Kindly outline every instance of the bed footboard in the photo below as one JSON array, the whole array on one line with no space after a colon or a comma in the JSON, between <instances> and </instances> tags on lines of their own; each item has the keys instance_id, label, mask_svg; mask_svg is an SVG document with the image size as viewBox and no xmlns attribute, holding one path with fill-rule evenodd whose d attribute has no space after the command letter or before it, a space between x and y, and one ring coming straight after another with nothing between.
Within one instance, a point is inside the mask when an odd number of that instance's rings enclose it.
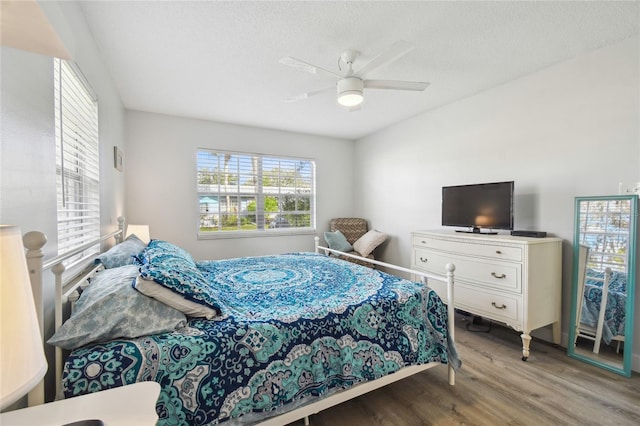
<instances>
[{"instance_id":1,"label":"bed footboard","mask_svg":"<svg viewBox=\"0 0 640 426\"><path fill-rule=\"evenodd\" d=\"M407 273L417 276L426 284L429 279L440 281L447 284L447 300L449 301L447 306L448 322L450 325L448 331L451 341L455 343L455 330L453 325L455 320L454 295L454 277L455 265L450 263L446 265L446 275L440 276L387 263L343 252L319 245L320 237L314 236L315 246L315 252L319 254L322 250L326 254L330 253L353 258L366 262L384 267L389 269ZM449 373L449 385L455 385L455 371L451 363L448 365Z\"/></svg>"},{"instance_id":2,"label":"bed footboard","mask_svg":"<svg viewBox=\"0 0 640 426\"><path fill-rule=\"evenodd\" d=\"M277 425L290 423L300 419L304 419L304 424L309 425L309 416L318 412L376 389L439 365L434 363L406 367L394 373L371 382L366 382L349 389L335 394L310 404L272 418L258 424L261 425ZM440 276L426 273L342 252L325 247L319 245L319 238L315 236L315 252L320 253L321 249L325 254L332 253L355 258L390 269L412 274L421 277L422 282L426 283L429 278L447 283L447 295L449 303L447 307L448 323L452 325L448 330L451 341L455 342L454 329L454 318L455 310L453 302L454 292L454 276L455 266L451 264L446 264L446 275ZM455 385L455 369L450 362L448 368L448 381L450 385Z\"/></svg>"}]
</instances>

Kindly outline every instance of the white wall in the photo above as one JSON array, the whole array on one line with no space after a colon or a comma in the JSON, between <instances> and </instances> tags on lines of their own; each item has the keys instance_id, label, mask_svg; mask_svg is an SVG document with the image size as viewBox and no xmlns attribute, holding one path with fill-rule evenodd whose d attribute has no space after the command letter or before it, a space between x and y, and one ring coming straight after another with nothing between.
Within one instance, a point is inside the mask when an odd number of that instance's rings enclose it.
<instances>
[{"instance_id":1,"label":"white wall","mask_svg":"<svg viewBox=\"0 0 640 426\"><path fill-rule=\"evenodd\" d=\"M56 253L56 200L55 177L55 145L53 83L53 69L52 58L3 47L1 51L1 90L0 163L0 223L5 224L18 224L24 232L31 230L41 230L46 233L50 241L45 248L48 254Z\"/></svg>"},{"instance_id":2,"label":"white wall","mask_svg":"<svg viewBox=\"0 0 640 426\"><path fill-rule=\"evenodd\" d=\"M572 242L574 217L573 204L576 196L617 194L619 181L630 185L640 180L640 45L637 37L576 58L400 123L356 142L355 193L357 214L370 218L373 226L393 235L381 254L387 261L408 266L410 262L410 234L412 230L441 228L441 187L447 185L515 180L515 229L541 230L564 239L563 250L563 314L562 329L566 339L570 310ZM640 303L636 301L635 369L640 371Z\"/></svg>"},{"instance_id":3,"label":"white wall","mask_svg":"<svg viewBox=\"0 0 640 426\"><path fill-rule=\"evenodd\" d=\"M48 239L45 249L45 257L57 255L56 195L53 58L2 46L1 54L0 207L0 223L18 225L23 232L35 230L44 232ZM67 26L66 34L71 34L75 37L74 58L97 94L99 101L99 120L101 199L101 223L103 232L117 229L116 217L123 214L124 198L124 175L113 168L112 152L114 144L124 148L124 110L118 94L108 74L77 5L70 2L62 2L60 6L61 16ZM45 298L45 336L51 336L53 328L53 287L49 286ZM51 382L53 367L46 378ZM51 357L49 365L54 365Z\"/></svg>"},{"instance_id":4,"label":"white wall","mask_svg":"<svg viewBox=\"0 0 640 426\"><path fill-rule=\"evenodd\" d=\"M340 216L351 216L353 212L352 170L354 145L351 141L169 116L127 110L126 120L127 148L124 161L127 174L127 223L149 223L151 237L171 241L185 248L197 259L215 259L232 257L281 253L285 251L313 251L313 239L312 235L290 236L273 236L258 238L230 238L210 240L198 240L199 208L196 190L196 152L198 148L205 148L309 158L316 160L317 235L328 229L330 218Z\"/></svg>"}]
</instances>

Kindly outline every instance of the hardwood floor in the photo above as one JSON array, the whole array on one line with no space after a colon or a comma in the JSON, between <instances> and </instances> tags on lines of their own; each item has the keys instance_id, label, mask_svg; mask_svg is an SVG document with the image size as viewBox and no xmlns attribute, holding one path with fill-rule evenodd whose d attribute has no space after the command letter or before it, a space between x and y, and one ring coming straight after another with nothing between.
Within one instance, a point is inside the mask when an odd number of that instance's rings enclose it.
<instances>
[{"instance_id":1,"label":"hardwood floor","mask_svg":"<svg viewBox=\"0 0 640 426\"><path fill-rule=\"evenodd\" d=\"M521 340L517 331L493 323L489 332L467 330L484 329L469 323L471 318L458 315L456 326L456 341L463 365L456 375L456 386L447 385L447 367L434 368L309 417L312 426L361 425L559 425L640 425L640 375L636 373L629 379L567 357L565 349L533 338L531 346L531 354L527 362L521 361ZM300 421L291 425L299 426L304 423Z\"/></svg>"}]
</instances>

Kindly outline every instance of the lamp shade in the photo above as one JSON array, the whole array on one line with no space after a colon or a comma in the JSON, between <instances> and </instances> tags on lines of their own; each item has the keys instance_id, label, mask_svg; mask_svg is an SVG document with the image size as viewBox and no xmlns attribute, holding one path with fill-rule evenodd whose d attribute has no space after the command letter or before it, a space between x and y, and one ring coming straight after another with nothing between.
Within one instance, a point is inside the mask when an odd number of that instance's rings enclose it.
<instances>
[{"instance_id":1,"label":"lamp shade","mask_svg":"<svg viewBox=\"0 0 640 426\"><path fill-rule=\"evenodd\" d=\"M31 286L20 229L16 226L0 225L0 393L0 410L17 401L39 383L47 371L47 364Z\"/></svg>"},{"instance_id":2,"label":"lamp shade","mask_svg":"<svg viewBox=\"0 0 640 426\"><path fill-rule=\"evenodd\" d=\"M142 241L147 244L150 242L150 238L149 227L148 225L139 225L129 224L127 226L127 230L125 238L129 237L130 235L134 234Z\"/></svg>"}]
</instances>

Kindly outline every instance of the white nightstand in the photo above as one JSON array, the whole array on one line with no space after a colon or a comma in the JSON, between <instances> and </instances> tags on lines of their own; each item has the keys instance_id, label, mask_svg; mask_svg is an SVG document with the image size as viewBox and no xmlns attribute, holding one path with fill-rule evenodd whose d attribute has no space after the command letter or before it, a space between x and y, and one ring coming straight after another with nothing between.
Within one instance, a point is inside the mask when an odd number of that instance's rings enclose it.
<instances>
[{"instance_id":1,"label":"white nightstand","mask_svg":"<svg viewBox=\"0 0 640 426\"><path fill-rule=\"evenodd\" d=\"M94 393L0 414L0 425L5 426L44 426L49 425L56 426L81 420L96 419L102 420L106 426L155 425L158 419L155 407L160 391L160 385L155 382L143 382L134 384Z\"/></svg>"}]
</instances>

